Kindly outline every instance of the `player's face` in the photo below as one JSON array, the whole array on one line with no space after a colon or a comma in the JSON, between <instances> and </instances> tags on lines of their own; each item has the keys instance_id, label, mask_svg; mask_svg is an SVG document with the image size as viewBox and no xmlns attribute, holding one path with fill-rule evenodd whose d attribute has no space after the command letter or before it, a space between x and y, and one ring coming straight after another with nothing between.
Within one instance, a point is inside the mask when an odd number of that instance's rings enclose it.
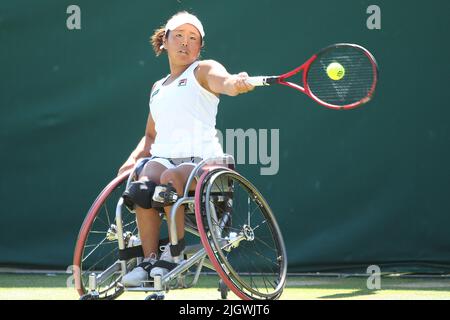
<instances>
[{"instance_id":1,"label":"player's face","mask_svg":"<svg viewBox=\"0 0 450 320\"><path fill-rule=\"evenodd\" d=\"M189 24L184 24L171 31L170 32L168 37L165 41L165 46L169 56L172 62L182 65L186 65L191 63L195 61L198 57L200 53L201 47L201 36L198 30L193 25Z\"/></svg>"}]
</instances>

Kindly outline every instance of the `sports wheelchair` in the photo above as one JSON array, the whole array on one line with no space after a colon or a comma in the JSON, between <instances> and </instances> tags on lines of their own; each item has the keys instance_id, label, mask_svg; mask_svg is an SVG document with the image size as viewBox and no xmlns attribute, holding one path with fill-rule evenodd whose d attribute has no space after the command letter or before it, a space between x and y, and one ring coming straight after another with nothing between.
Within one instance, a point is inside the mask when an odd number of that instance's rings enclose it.
<instances>
[{"instance_id":1,"label":"sports wheelchair","mask_svg":"<svg viewBox=\"0 0 450 320\"><path fill-rule=\"evenodd\" d=\"M151 293L145 300L162 300L169 290L192 287L197 283L203 267L216 271L220 277L219 288L222 299L226 299L229 289L242 299L278 299L282 293L286 282L287 262L286 251L281 232L269 205L257 189L246 179L234 170L234 158L226 154L223 158L206 159L197 164L188 177L184 194L173 205L170 213L171 225L170 236L172 246L178 244L175 222L177 207L185 206L185 230L195 238L199 236L201 242L186 245L184 253L186 259L164 276L151 278L139 287L126 287L121 284L121 278L143 260L143 252L140 243L135 214L124 205L123 192L131 182L137 180L139 173L150 158L140 159L133 169L113 179L97 197L84 220L77 239L73 261L73 272L76 288L82 300L101 299L115 299L126 291ZM195 179L197 183L195 191L189 191L189 187ZM169 243L168 239L162 239L159 244Z\"/></svg>"}]
</instances>

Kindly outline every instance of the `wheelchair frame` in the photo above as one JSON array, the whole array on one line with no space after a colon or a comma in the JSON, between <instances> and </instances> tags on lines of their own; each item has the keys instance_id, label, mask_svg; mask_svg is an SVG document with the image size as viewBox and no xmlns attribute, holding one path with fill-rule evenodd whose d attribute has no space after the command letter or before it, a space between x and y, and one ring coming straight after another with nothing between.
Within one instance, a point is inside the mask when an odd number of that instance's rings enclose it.
<instances>
[{"instance_id":1,"label":"wheelchair frame","mask_svg":"<svg viewBox=\"0 0 450 320\"><path fill-rule=\"evenodd\" d=\"M152 279L143 282L141 287L125 287L119 283L114 284L120 287L120 291L117 296L125 291L134 292L152 292L152 294L145 299L148 300L157 300L164 299L164 292L176 288L188 288L197 284L201 271L204 266L212 270L217 271L213 261L210 258L211 251L207 251L201 243L193 245L187 245L185 249L185 255L187 255L187 259L183 261L176 267L163 276L156 276ZM206 168L212 170L234 172L234 158L228 154L221 158L212 158L202 160L191 172L187 180L183 196L181 197L172 205L169 217L171 222L169 232L172 245L178 245L178 239L176 229L176 219L177 209L182 205L186 205L189 210L185 210L185 216L193 213L197 208L195 206L195 196L189 196L189 189L195 178L200 177L200 172ZM89 291L80 297L83 299L96 299L100 297L97 291L97 284L117 273L123 277L133 265L129 266L127 260L118 260L100 274L93 273L89 274ZM119 250L125 250L127 246L125 239L124 228L122 219L122 215L124 208L124 201L121 196L117 203L115 212L116 232L115 237L117 238ZM127 186L138 177L139 172L151 158L145 158L139 160L129 174L126 185ZM188 224L185 218L185 230L190 233L201 237L200 232L197 231L195 226ZM286 254L280 231L277 226L275 220L272 220L281 239L282 259L286 259ZM185 273L195 266L197 265L191 282L187 284ZM222 278L219 285L222 297L225 299L228 291ZM281 286L284 287L287 263L284 261L282 272L282 282ZM216 216L214 204L209 203L209 212ZM242 299L250 298L244 294L240 294L231 288ZM243 240L243 236L233 239L239 246L239 242ZM179 257L174 257L174 262L179 263ZM176 285L171 285L175 279L177 281ZM282 294L280 293L273 298L277 298ZM81 284L81 274L79 274L79 280ZM113 294L110 298L114 299L116 296ZM218 273L221 278L224 273Z\"/></svg>"}]
</instances>

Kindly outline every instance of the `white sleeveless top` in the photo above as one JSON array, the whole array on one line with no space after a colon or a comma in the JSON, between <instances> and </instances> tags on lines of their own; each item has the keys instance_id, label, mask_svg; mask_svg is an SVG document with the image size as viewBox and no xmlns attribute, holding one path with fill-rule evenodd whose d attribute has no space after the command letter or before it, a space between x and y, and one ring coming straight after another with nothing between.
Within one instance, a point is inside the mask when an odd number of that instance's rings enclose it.
<instances>
[{"instance_id":1,"label":"white sleeveless top","mask_svg":"<svg viewBox=\"0 0 450 320\"><path fill-rule=\"evenodd\" d=\"M153 156L169 158L196 157L206 158L223 156L223 150L216 135L216 117L218 109L219 98L201 86L196 79L194 71L200 62L196 61L189 66L178 78L168 85L163 85L170 75L156 82L152 90L149 105L151 114L155 124L156 136L150 151Z\"/></svg>"}]
</instances>

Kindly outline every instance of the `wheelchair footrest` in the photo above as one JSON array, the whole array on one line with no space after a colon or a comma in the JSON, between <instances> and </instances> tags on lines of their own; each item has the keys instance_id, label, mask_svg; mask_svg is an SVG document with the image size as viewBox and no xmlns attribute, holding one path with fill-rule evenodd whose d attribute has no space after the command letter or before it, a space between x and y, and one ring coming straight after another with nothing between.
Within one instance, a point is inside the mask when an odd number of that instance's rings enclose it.
<instances>
[{"instance_id":1,"label":"wheelchair footrest","mask_svg":"<svg viewBox=\"0 0 450 320\"><path fill-rule=\"evenodd\" d=\"M137 287L125 287L125 291L138 292L160 292L165 291L154 287L153 282L154 281L145 281L141 286Z\"/></svg>"},{"instance_id":2,"label":"wheelchair footrest","mask_svg":"<svg viewBox=\"0 0 450 320\"><path fill-rule=\"evenodd\" d=\"M165 291L165 289L163 285L162 286L161 277L156 277L148 280L142 281L141 282L141 286L135 287L125 287L123 288L127 291L142 292L160 292Z\"/></svg>"}]
</instances>

